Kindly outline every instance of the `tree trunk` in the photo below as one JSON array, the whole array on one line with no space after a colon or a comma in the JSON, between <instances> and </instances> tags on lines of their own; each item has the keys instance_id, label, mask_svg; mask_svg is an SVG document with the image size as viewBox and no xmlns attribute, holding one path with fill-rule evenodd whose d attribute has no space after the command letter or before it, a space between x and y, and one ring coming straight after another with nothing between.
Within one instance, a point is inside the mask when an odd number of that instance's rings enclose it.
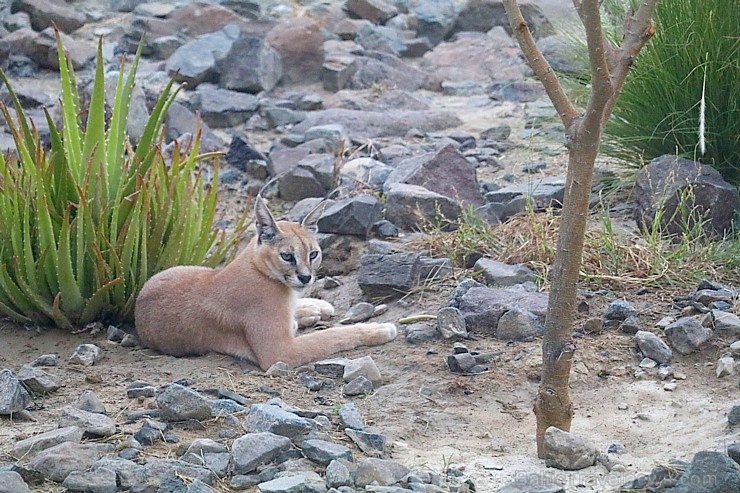
<instances>
[{"instance_id":1,"label":"tree trunk","mask_svg":"<svg viewBox=\"0 0 740 493\"><path fill-rule=\"evenodd\" d=\"M591 71L591 95L583 115L570 102L552 68L537 47L515 0L502 0L512 29L530 65L541 82L565 126L569 152L566 186L555 261L551 273L551 283L542 352L541 382L534 406L537 424L537 454L542 459L544 455L544 434L548 427L554 426L564 431L570 431L573 414L573 405L569 395L569 375L576 347L571 337L594 166L598 153L603 127L611 112L634 59L655 30L651 17L659 0L643 0L639 9L630 15L625 24L624 39L618 49L610 45L603 33L600 16L600 0L572 0L585 27Z\"/></svg>"}]
</instances>

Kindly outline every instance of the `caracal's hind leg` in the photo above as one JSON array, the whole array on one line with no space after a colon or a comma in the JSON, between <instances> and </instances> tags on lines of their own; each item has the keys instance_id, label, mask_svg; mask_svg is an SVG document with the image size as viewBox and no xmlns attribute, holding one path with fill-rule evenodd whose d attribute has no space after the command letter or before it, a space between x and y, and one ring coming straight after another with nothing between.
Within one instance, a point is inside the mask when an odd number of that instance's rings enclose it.
<instances>
[{"instance_id":1,"label":"caracal's hind leg","mask_svg":"<svg viewBox=\"0 0 740 493\"><path fill-rule=\"evenodd\" d=\"M332 305L326 301L314 298L299 298L296 303L296 309L294 318L298 328L305 328L310 327L322 320L329 320L334 314L334 309Z\"/></svg>"}]
</instances>

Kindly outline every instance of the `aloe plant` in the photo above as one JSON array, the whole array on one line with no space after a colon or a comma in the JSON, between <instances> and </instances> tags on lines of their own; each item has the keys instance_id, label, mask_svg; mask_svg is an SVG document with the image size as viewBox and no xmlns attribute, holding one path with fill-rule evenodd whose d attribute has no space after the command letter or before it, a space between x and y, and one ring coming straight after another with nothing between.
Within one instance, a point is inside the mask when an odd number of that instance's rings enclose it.
<instances>
[{"instance_id":1,"label":"aloe plant","mask_svg":"<svg viewBox=\"0 0 740 493\"><path fill-rule=\"evenodd\" d=\"M179 89L170 80L152 111L140 141L134 148L125 133L131 96L142 47L137 51L127 75L122 60L111 115L106 121L102 42L98 45L97 64L86 121L81 120L80 101L74 72L57 33L57 44L62 91L61 98L62 124L60 129L45 110L50 132L51 147L43 147L34 123L27 118L5 74L0 69L0 78L7 87L14 106L15 119L9 107L0 103L0 109L12 133L17 150L15 157L7 158L0 153L0 313L25 324L53 324L68 329L102 319L131 320L136 297L144 282L154 273L174 265L194 264L215 266L233 255L235 243L245 226L244 215L230 234L213 228L217 202L218 167L208 188L200 171L200 162L217 157L213 154L199 154L200 130L187 150L176 146L170 160L163 158L163 120Z\"/></svg>"}]
</instances>

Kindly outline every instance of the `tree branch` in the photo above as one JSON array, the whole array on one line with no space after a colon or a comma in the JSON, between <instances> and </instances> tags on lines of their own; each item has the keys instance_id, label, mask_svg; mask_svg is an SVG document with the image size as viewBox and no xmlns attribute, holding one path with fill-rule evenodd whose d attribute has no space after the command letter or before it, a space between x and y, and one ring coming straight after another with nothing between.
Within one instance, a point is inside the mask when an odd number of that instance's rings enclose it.
<instances>
[{"instance_id":1,"label":"tree branch","mask_svg":"<svg viewBox=\"0 0 740 493\"><path fill-rule=\"evenodd\" d=\"M656 28L652 19L659 0L644 0L637 12L625 22L625 34L621 45L614 55L616 62L611 75L614 94L618 95L625 82L628 73L635 59L643 47L656 32ZM618 97L612 97L607 106L605 114L610 115Z\"/></svg>"},{"instance_id":2,"label":"tree branch","mask_svg":"<svg viewBox=\"0 0 740 493\"><path fill-rule=\"evenodd\" d=\"M550 65L537 47L516 0L503 0L503 4L506 11L511 27L528 62L544 87L563 123L567 129L572 126L579 114L565 93L555 73Z\"/></svg>"},{"instance_id":3,"label":"tree branch","mask_svg":"<svg viewBox=\"0 0 740 493\"><path fill-rule=\"evenodd\" d=\"M598 0L582 0L580 14L583 21L586 34L591 74L592 91L581 127L586 129L601 128L607 106L615 92L604 48L606 42L603 32Z\"/></svg>"}]
</instances>

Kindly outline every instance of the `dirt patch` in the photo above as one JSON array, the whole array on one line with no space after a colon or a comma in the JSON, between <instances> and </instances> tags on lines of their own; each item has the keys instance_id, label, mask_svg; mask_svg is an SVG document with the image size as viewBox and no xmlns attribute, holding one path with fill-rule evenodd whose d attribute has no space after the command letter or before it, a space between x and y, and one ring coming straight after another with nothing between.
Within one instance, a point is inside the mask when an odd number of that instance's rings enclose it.
<instances>
[{"instance_id":1,"label":"dirt patch","mask_svg":"<svg viewBox=\"0 0 740 493\"><path fill-rule=\"evenodd\" d=\"M446 356L452 352L452 342L439 340L419 345L406 344L402 334L397 340L382 347L352 351L345 356L373 355L387 383L366 399L353 399L373 430L389 435L391 444L390 456L410 466L441 472L451 465L474 479L479 491L493 491L518 475L535 471L562 481L568 491L609 491L670 458L689 460L699 450L720 450L740 438L738 432L727 431L725 414L737 396L737 377L716 379L712 363L725 341L716 341L713 347L691 357L674 356L673 369L688 376L670 393L656 376L636 381L632 374L639 362L631 336L611 332L579 339L571 385L576 414L572 431L589 439L604 453L612 443L621 443L629 453L614 457L625 466L622 471L609 473L599 465L574 473L545 469L535 455L533 403L541 359L539 341L507 344L487 337L465 342L471 350L502 352L502 358L486 373L470 376L452 374L446 366ZM141 423L125 424L125 412L154 407L152 399L126 399L126 389L135 379L161 386L180 379L189 379L197 389L228 388L260 403L277 395L290 404L332 413L345 401L340 384L312 393L299 382L299 372L283 378L268 378L252 366L218 354L191 358L175 358L107 342L104 333L74 335L53 329L30 331L7 323L0 326L0 366L15 370L44 353L58 353L59 366L48 370L64 379L66 386L43 399L36 399L32 413L37 423L3 419L0 428L0 451L7 452L12 442L55 427L59 408L72 402L86 389L94 390L124 433L134 433ZM431 312L445 301L444 291L398 302L382 319L393 320L402 314ZM104 349L105 359L94 367L82 368L69 365L66 360L78 344L95 343ZM234 426L223 420L211 420L201 429L175 429L183 441L205 436L217 439L220 431ZM356 290L346 278L345 287L323 292L339 306L340 317ZM174 456L177 445L162 444L144 449L146 454ZM643 297L633 301L637 307L666 305L659 300ZM656 317L640 314L646 326ZM107 440L118 444L123 435L116 435ZM607 300L592 302L595 311ZM37 491L56 490L50 485Z\"/></svg>"}]
</instances>

